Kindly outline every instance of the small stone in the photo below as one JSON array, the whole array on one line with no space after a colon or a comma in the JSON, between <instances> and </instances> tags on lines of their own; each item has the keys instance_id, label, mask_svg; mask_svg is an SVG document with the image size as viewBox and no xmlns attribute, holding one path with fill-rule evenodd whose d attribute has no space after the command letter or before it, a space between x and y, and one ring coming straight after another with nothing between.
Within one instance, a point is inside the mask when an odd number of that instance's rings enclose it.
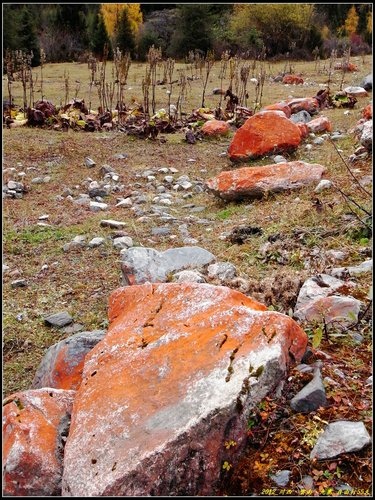
<instances>
[{"instance_id":1,"label":"small stone","mask_svg":"<svg viewBox=\"0 0 375 500\"><path fill-rule=\"evenodd\" d=\"M289 481L289 476L290 478L291 471L287 470L282 470L284 471L279 471L275 474L270 475L270 477L278 486L282 487L287 485Z\"/></svg>"},{"instance_id":2,"label":"small stone","mask_svg":"<svg viewBox=\"0 0 375 500\"><path fill-rule=\"evenodd\" d=\"M38 220L47 220L49 217L49 215L45 214L43 216L42 214L39 218L38 216Z\"/></svg>"},{"instance_id":3,"label":"small stone","mask_svg":"<svg viewBox=\"0 0 375 500\"><path fill-rule=\"evenodd\" d=\"M124 222L114 220L110 220L110 219L108 220L101 220L100 222L100 226L104 227L108 227L116 229L123 229L126 225L126 223Z\"/></svg>"},{"instance_id":4,"label":"small stone","mask_svg":"<svg viewBox=\"0 0 375 500\"><path fill-rule=\"evenodd\" d=\"M24 279L19 279L12 282L11 283L11 287L13 288L26 287L27 285L27 281Z\"/></svg>"},{"instance_id":5,"label":"small stone","mask_svg":"<svg viewBox=\"0 0 375 500\"><path fill-rule=\"evenodd\" d=\"M277 163L285 163L287 162L286 158L281 155L276 155L273 159L274 162Z\"/></svg>"},{"instance_id":6,"label":"small stone","mask_svg":"<svg viewBox=\"0 0 375 500\"><path fill-rule=\"evenodd\" d=\"M315 189L314 192L319 193L324 190L329 189L332 187L332 183L331 181L326 179L322 179L318 184Z\"/></svg>"},{"instance_id":7,"label":"small stone","mask_svg":"<svg viewBox=\"0 0 375 500\"><path fill-rule=\"evenodd\" d=\"M131 199L132 198L127 198L120 201L116 204L116 207L130 207L134 204L133 203Z\"/></svg>"},{"instance_id":8,"label":"small stone","mask_svg":"<svg viewBox=\"0 0 375 500\"><path fill-rule=\"evenodd\" d=\"M96 165L95 161L88 157L86 157L85 160L85 165L90 168L94 167Z\"/></svg>"},{"instance_id":9,"label":"small stone","mask_svg":"<svg viewBox=\"0 0 375 500\"><path fill-rule=\"evenodd\" d=\"M108 204L91 201L89 206L91 211L97 212L100 211L104 211L108 209Z\"/></svg>"},{"instance_id":10,"label":"small stone","mask_svg":"<svg viewBox=\"0 0 375 500\"><path fill-rule=\"evenodd\" d=\"M113 246L121 250L124 249L126 249L133 246L133 241L131 237L127 236L123 236L121 237L115 238L113 241Z\"/></svg>"},{"instance_id":11,"label":"small stone","mask_svg":"<svg viewBox=\"0 0 375 500\"><path fill-rule=\"evenodd\" d=\"M94 248L92 247L97 247L105 243L105 238L100 237L96 237L92 239L88 244L89 247Z\"/></svg>"},{"instance_id":12,"label":"small stone","mask_svg":"<svg viewBox=\"0 0 375 500\"><path fill-rule=\"evenodd\" d=\"M44 320L47 325L60 328L65 326L73 322L73 319L68 312L64 311L62 311L52 314L51 314L45 317Z\"/></svg>"}]
</instances>

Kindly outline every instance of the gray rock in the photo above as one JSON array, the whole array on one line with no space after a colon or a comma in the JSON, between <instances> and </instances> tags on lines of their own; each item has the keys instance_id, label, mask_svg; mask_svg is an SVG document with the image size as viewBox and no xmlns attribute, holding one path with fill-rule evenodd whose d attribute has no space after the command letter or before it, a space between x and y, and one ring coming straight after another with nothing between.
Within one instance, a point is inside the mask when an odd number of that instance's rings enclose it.
<instances>
[{"instance_id":1,"label":"gray rock","mask_svg":"<svg viewBox=\"0 0 375 500\"><path fill-rule=\"evenodd\" d=\"M116 229L122 229L127 225L125 224L127 223L114 220L108 219L110 220L101 220L100 222L100 226L104 227L108 227Z\"/></svg>"},{"instance_id":2,"label":"gray rock","mask_svg":"<svg viewBox=\"0 0 375 500\"><path fill-rule=\"evenodd\" d=\"M320 145L324 143L324 138L320 137L318 137L313 140L313 144L318 145Z\"/></svg>"},{"instance_id":3,"label":"gray rock","mask_svg":"<svg viewBox=\"0 0 375 500\"><path fill-rule=\"evenodd\" d=\"M317 410L318 408L327 404L325 389L321 377L320 370L317 369L312 380L297 394L293 398L290 403L293 410L297 412L308 413Z\"/></svg>"},{"instance_id":4,"label":"gray rock","mask_svg":"<svg viewBox=\"0 0 375 500\"><path fill-rule=\"evenodd\" d=\"M312 491L314 488L314 482L312 477L307 475L306 475L304 476L303 476L300 482L298 485L300 488L305 490Z\"/></svg>"},{"instance_id":5,"label":"gray rock","mask_svg":"<svg viewBox=\"0 0 375 500\"><path fill-rule=\"evenodd\" d=\"M106 332L103 330L95 330L93 331L86 331L77 333L53 345L48 349L41 362L35 374L31 388L34 389L46 387L60 388L61 381L59 378L59 367L61 371L61 357L63 357L63 361L68 370L74 371L75 367L83 362L85 356L98 342L102 340Z\"/></svg>"},{"instance_id":6,"label":"gray rock","mask_svg":"<svg viewBox=\"0 0 375 500\"><path fill-rule=\"evenodd\" d=\"M206 282L203 275L197 271L188 270L184 270L174 274L172 277L172 281L180 283L185 282L189 282L204 283Z\"/></svg>"},{"instance_id":7,"label":"gray rock","mask_svg":"<svg viewBox=\"0 0 375 500\"><path fill-rule=\"evenodd\" d=\"M11 282L11 287L14 288L26 287L27 286L27 282L26 279L19 279Z\"/></svg>"},{"instance_id":8,"label":"gray rock","mask_svg":"<svg viewBox=\"0 0 375 500\"><path fill-rule=\"evenodd\" d=\"M134 204L133 203L130 197L125 199L121 200L116 204L116 207L130 207Z\"/></svg>"},{"instance_id":9,"label":"gray rock","mask_svg":"<svg viewBox=\"0 0 375 500\"><path fill-rule=\"evenodd\" d=\"M365 147L368 151L372 151L373 135L373 126L372 119L367 121L363 124L362 132L360 137L360 141L361 145Z\"/></svg>"},{"instance_id":10,"label":"gray rock","mask_svg":"<svg viewBox=\"0 0 375 500\"><path fill-rule=\"evenodd\" d=\"M113 241L113 246L118 249L123 250L121 249L126 249L133 246L133 241L131 237L127 236L124 236L116 238Z\"/></svg>"},{"instance_id":11,"label":"gray rock","mask_svg":"<svg viewBox=\"0 0 375 500\"><path fill-rule=\"evenodd\" d=\"M128 158L128 154L124 153L118 153L113 156L116 159L126 159Z\"/></svg>"},{"instance_id":12,"label":"gray rock","mask_svg":"<svg viewBox=\"0 0 375 500\"><path fill-rule=\"evenodd\" d=\"M49 315L44 318L45 323L49 325L50 326L60 328L65 326L73 322L73 319L68 312L64 311L59 312L55 313Z\"/></svg>"},{"instance_id":13,"label":"gray rock","mask_svg":"<svg viewBox=\"0 0 375 500\"><path fill-rule=\"evenodd\" d=\"M291 115L290 120L295 123L307 123L311 121L312 119L311 115L305 110L301 110L303 111L300 111Z\"/></svg>"},{"instance_id":14,"label":"gray rock","mask_svg":"<svg viewBox=\"0 0 375 500\"><path fill-rule=\"evenodd\" d=\"M363 82L359 85L362 87L367 91L371 91L372 89L373 80L373 76L372 74L368 74L362 81Z\"/></svg>"},{"instance_id":15,"label":"gray rock","mask_svg":"<svg viewBox=\"0 0 375 500\"><path fill-rule=\"evenodd\" d=\"M85 326L79 323L72 323L67 326L63 328L62 327L62 332L65 334L73 335L83 330Z\"/></svg>"},{"instance_id":16,"label":"gray rock","mask_svg":"<svg viewBox=\"0 0 375 500\"><path fill-rule=\"evenodd\" d=\"M163 252L159 252L151 248L137 247L130 248L122 254L122 261L121 266L123 278L124 285L139 284L150 282L163 282L167 281L168 275L186 269L195 269L209 264L215 261L215 256L203 248L193 246L189 247L172 248Z\"/></svg>"},{"instance_id":17,"label":"gray rock","mask_svg":"<svg viewBox=\"0 0 375 500\"><path fill-rule=\"evenodd\" d=\"M281 470L283 471L279 471L275 474L270 474L270 479L275 482L278 486L282 487L287 485L289 481L289 479L291 472L290 470Z\"/></svg>"},{"instance_id":18,"label":"gray rock","mask_svg":"<svg viewBox=\"0 0 375 500\"><path fill-rule=\"evenodd\" d=\"M92 239L88 244L89 247L94 248L92 247L97 247L105 243L105 238L100 237L96 237Z\"/></svg>"},{"instance_id":19,"label":"gray rock","mask_svg":"<svg viewBox=\"0 0 375 500\"><path fill-rule=\"evenodd\" d=\"M334 457L341 454L360 450L371 443L371 438L363 422L342 421L338 421L329 424L326 428L323 434L319 436L316 444L311 452L310 456L311 460L315 458L319 460Z\"/></svg>"},{"instance_id":20,"label":"gray rock","mask_svg":"<svg viewBox=\"0 0 375 500\"><path fill-rule=\"evenodd\" d=\"M90 201L89 208L90 206L90 210L95 212L104 211L108 209L108 204L104 203L100 203L95 201Z\"/></svg>"},{"instance_id":21,"label":"gray rock","mask_svg":"<svg viewBox=\"0 0 375 500\"><path fill-rule=\"evenodd\" d=\"M297 311L307 304L313 300L330 295L337 289L344 285L343 281L327 274L322 273L306 280L300 289L295 308L295 311Z\"/></svg>"},{"instance_id":22,"label":"gray rock","mask_svg":"<svg viewBox=\"0 0 375 500\"><path fill-rule=\"evenodd\" d=\"M22 192L24 191L24 187L23 183L19 182L17 182L10 180L7 184L8 189L13 190L17 192Z\"/></svg>"},{"instance_id":23,"label":"gray rock","mask_svg":"<svg viewBox=\"0 0 375 500\"><path fill-rule=\"evenodd\" d=\"M371 273L372 271L372 259L363 262L357 266L350 266L346 267L334 268L330 271L332 275L338 278L344 277L348 275L351 276L356 276L364 274Z\"/></svg>"},{"instance_id":24,"label":"gray rock","mask_svg":"<svg viewBox=\"0 0 375 500\"><path fill-rule=\"evenodd\" d=\"M236 268L233 264L226 262L218 262L208 266L207 271L209 278L217 278L221 280L229 280L234 278L237 274Z\"/></svg>"},{"instance_id":25,"label":"gray rock","mask_svg":"<svg viewBox=\"0 0 375 500\"><path fill-rule=\"evenodd\" d=\"M64 251L68 251L72 250L76 248L81 248L85 247L86 243L86 237L81 235L77 235L72 241L64 245L63 248Z\"/></svg>"},{"instance_id":26,"label":"gray rock","mask_svg":"<svg viewBox=\"0 0 375 500\"><path fill-rule=\"evenodd\" d=\"M90 197L90 198L103 197L108 196L109 192L108 189L98 186L100 187L96 187L90 188L90 189L88 193Z\"/></svg>"},{"instance_id":27,"label":"gray rock","mask_svg":"<svg viewBox=\"0 0 375 500\"><path fill-rule=\"evenodd\" d=\"M314 190L314 192L319 193L324 190L330 189L332 187L332 183L331 181L326 179L322 179Z\"/></svg>"},{"instance_id":28,"label":"gray rock","mask_svg":"<svg viewBox=\"0 0 375 500\"><path fill-rule=\"evenodd\" d=\"M334 262L335 261L340 261L344 260L347 256L348 255L344 252L339 250L335 250L331 249L326 251L326 255L329 259L330 260ZM340 277L338 276L337 276L335 277Z\"/></svg>"},{"instance_id":29,"label":"gray rock","mask_svg":"<svg viewBox=\"0 0 375 500\"><path fill-rule=\"evenodd\" d=\"M362 87L358 86L349 86L351 87L346 87L344 90L348 95L356 97L366 97L368 94L366 90Z\"/></svg>"},{"instance_id":30,"label":"gray rock","mask_svg":"<svg viewBox=\"0 0 375 500\"><path fill-rule=\"evenodd\" d=\"M85 160L85 165L89 168L91 168L95 166L96 165L95 161L88 157L86 157Z\"/></svg>"},{"instance_id":31,"label":"gray rock","mask_svg":"<svg viewBox=\"0 0 375 500\"><path fill-rule=\"evenodd\" d=\"M151 234L154 236L163 236L171 234L171 229L168 227L157 227L151 229Z\"/></svg>"},{"instance_id":32,"label":"gray rock","mask_svg":"<svg viewBox=\"0 0 375 500\"><path fill-rule=\"evenodd\" d=\"M274 162L277 163L285 163L287 162L286 158L281 155L276 155L273 159Z\"/></svg>"}]
</instances>

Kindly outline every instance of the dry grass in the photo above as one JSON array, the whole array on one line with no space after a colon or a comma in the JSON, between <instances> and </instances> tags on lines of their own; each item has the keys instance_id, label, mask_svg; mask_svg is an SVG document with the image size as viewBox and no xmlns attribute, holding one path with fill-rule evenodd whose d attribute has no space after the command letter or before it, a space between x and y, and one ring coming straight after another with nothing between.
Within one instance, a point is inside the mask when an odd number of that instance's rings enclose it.
<instances>
[{"instance_id":1,"label":"dry grass","mask_svg":"<svg viewBox=\"0 0 375 500\"><path fill-rule=\"evenodd\" d=\"M65 188L72 188L75 194L88 191L82 186L86 178L100 181L98 170L102 164L110 164L121 175L121 183L134 191L135 175L149 168L176 167L180 175L187 174L191 179L204 181L220 172L234 167L222 153L227 149L234 131L229 138L198 141L195 145L186 144L183 133L165 135L166 142L136 139L119 132L103 133L68 132L24 128L3 130L3 169L16 168L15 179L20 172L27 172L23 180L29 189L22 199L3 199L3 263L10 267L3 275L3 382L5 395L29 387L39 363L48 347L69 335L45 326L43 316L59 310L66 310L87 330L106 327L108 295L121 284L119 253L108 238L103 247L65 252L61 248L76 235L85 235L87 241L97 236L108 237L114 231L99 226L100 219L110 218L126 222L126 231L133 239L135 244L160 249L182 245L182 238L175 225L171 226L175 238L151 236L151 228L163 224L155 220L140 222L129 209L115 207L117 194L112 194L105 199L111 209L98 214L68 201L56 201ZM364 253L372 244L350 230L344 216L350 211L339 192L333 188L318 195L323 209L316 211L315 196L310 187L297 192L283 193L252 202L226 203L206 193L195 194L185 201L206 208L195 216L212 221L209 226L198 224L181 204L173 205L173 215L182 223L186 223L192 237L198 239L198 245L214 253L218 259L235 263L241 276L249 280L251 286L247 292L286 314L292 302L297 281L301 282L314 271L322 272L328 263L321 257L325 249L345 250L348 256L342 265L353 265L364 260ZM363 207L370 209L371 200L359 190L332 144L326 140L322 146L314 146L309 152L303 145L288 159L298 159L327 166L326 176ZM266 81L263 96L263 106L284 98L313 96L327 80L327 62L320 62L320 68L313 63L292 62L295 73L301 73L309 85L301 86L286 86ZM70 88L69 98L74 97L76 79L81 82L77 97L88 99L89 71L85 64L45 65L44 80L45 98L57 104L64 101L64 71L69 72ZM327 109L322 112L331 119L334 128L347 136L337 143L344 159L348 159L358 145L355 137L349 131L361 116L361 109L369 102L369 98L360 98L354 109L345 115L343 109ZM347 356L348 350L354 353L352 358L370 360L371 339L367 324L364 328L365 339L362 351L354 350L349 339L334 341L335 357ZM141 87L145 64L132 64L124 101L142 101ZM219 236L241 224L260 227L263 233L249 239L242 245L233 244ZM359 73L345 75L345 85L358 85L362 78L371 71L371 60L353 59L360 69ZM187 112L200 106L202 82L195 79L188 88ZM364 276L358 279L358 297L365 301L372 277ZM269 237L277 234L281 236L265 259L259 251ZM356 175L360 178L371 173L371 160L355 163ZM157 86L157 108L167 105L166 87ZM219 85L217 62L211 75L207 94ZM267 74L275 76L284 68L285 63L267 65ZM48 174L52 178L48 184L32 184L31 178ZM23 288L12 288L11 281L21 277L29 284ZM39 217L48 213L50 228L38 227ZM13 85L15 102L20 104L22 95L18 83ZM93 158L98 166L89 170L84 163L86 155ZM335 93L341 81L341 74L336 72L331 88ZM207 106L218 106L218 96L207 95ZM127 160L114 160L115 153L128 153ZM303 262L311 258L313 269L307 272ZM282 264L277 259L284 250L287 256ZM270 163L268 158L249 165ZM8 170L4 176L4 182L12 177ZM249 87L251 102L255 89ZM332 343L322 346L330 351ZM175 86L172 96L177 95L178 90ZM146 212L150 205L150 200L145 206Z\"/></svg>"}]
</instances>

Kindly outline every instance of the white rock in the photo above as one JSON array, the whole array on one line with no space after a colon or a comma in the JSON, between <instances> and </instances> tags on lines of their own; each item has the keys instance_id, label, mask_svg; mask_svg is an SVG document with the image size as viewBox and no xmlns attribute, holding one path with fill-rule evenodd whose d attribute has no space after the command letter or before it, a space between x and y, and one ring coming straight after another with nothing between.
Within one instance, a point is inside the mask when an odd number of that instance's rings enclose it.
<instances>
[{"instance_id":1,"label":"white rock","mask_svg":"<svg viewBox=\"0 0 375 500\"><path fill-rule=\"evenodd\" d=\"M322 179L316 187L314 191L314 192L319 193L324 190L328 189L332 187L332 183L331 181L326 179Z\"/></svg>"}]
</instances>

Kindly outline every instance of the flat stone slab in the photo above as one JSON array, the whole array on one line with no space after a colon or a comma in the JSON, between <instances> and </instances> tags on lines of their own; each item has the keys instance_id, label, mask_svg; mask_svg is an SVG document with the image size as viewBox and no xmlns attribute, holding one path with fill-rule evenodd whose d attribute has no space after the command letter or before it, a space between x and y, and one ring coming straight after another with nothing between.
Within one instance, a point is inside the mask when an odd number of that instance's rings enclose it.
<instances>
[{"instance_id":1,"label":"flat stone slab","mask_svg":"<svg viewBox=\"0 0 375 500\"><path fill-rule=\"evenodd\" d=\"M122 260L121 265L124 285L130 285L148 283L166 282L171 275L173 273L187 269L196 269L209 264L213 263L216 259L213 254L202 248L195 246L188 246L184 247L174 248L161 252L151 248L139 247L132 247L122 252L121 255Z\"/></svg>"},{"instance_id":2,"label":"flat stone slab","mask_svg":"<svg viewBox=\"0 0 375 500\"><path fill-rule=\"evenodd\" d=\"M266 193L279 192L298 189L309 184L319 182L326 169L322 165L316 164L311 164L301 161L280 163L257 167L245 167L222 172L217 176L208 180L206 184L207 189L217 197L227 200L238 200L246 198L262 198Z\"/></svg>"}]
</instances>

